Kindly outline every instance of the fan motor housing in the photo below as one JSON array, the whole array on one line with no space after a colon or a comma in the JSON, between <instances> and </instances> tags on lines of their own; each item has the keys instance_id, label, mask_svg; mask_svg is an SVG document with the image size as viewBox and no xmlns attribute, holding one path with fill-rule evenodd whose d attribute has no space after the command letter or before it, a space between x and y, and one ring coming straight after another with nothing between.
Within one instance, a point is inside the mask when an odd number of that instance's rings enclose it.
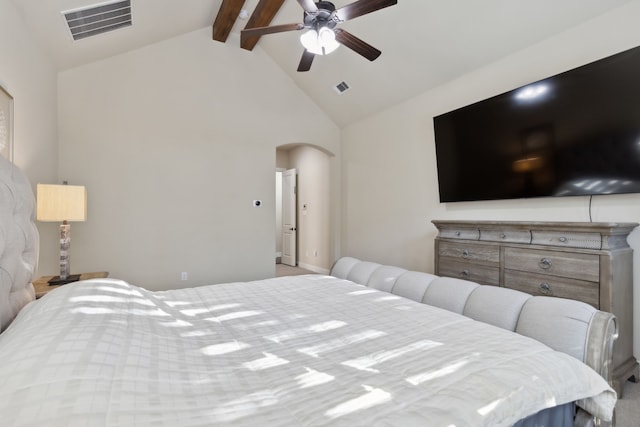
<instances>
[{"instance_id":1,"label":"fan motor housing","mask_svg":"<svg viewBox=\"0 0 640 427\"><path fill-rule=\"evenodd\" d=\"M318 1L316 3L317 11L312 13L305 11L304 14L304 23L305 27L315 28L324 27L332 28L336 26L337 22L336 13L335 14L336 9L334 4L328 1Z\"/></svg>"},{"instance_id":2,"label":"fan motor housing","mask_svg":"<svg viewBox=\"0 0 640 427\"><path fill-rule=\"evenodd\" d=\"M317 2L316 3L316 7L320 10L324 10L330 12L330 13L335 11L335 5L332 3L328 1L319 1Z\"/></svg>"}]
</instances>

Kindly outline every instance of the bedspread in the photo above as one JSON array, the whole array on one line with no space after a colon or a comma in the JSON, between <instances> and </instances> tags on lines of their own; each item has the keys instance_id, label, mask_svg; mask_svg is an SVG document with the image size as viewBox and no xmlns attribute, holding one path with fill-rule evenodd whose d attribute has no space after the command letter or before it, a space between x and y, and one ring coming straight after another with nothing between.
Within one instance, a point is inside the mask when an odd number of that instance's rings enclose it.
<instances>
[{"instance_id":1,"label":"bedspread","mask_svg":"<svg viewBox=\"0 0 640 427\"><path fill-rule=\"evenodd\" d=\"M592 396L606 419L611 417L616 396L603 379L580 361L527 338L459 315L328 276L308 275L159 292L151 292L115 279L101 279L65 285L26 307L0 339L0 417L3 426L392 426L507 426L544 408Z\"/></svg>"}]
</instances>

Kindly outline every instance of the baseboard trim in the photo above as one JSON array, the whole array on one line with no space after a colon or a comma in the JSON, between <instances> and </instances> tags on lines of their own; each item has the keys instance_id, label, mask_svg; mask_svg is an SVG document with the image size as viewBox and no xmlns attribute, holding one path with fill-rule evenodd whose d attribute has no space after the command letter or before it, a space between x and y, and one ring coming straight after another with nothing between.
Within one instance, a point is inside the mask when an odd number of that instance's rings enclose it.
<instances>
[{"instance_id":1,"label":"baseboard trim","mask_svg":"<svg viewBox=\"0 0 640 427\"><path fill-rule=\"evenodd\" d=\"M328 275L331 271L317 266L298 262L298 267L315 272L315 273Z\"/></svg>"}]
</instances>

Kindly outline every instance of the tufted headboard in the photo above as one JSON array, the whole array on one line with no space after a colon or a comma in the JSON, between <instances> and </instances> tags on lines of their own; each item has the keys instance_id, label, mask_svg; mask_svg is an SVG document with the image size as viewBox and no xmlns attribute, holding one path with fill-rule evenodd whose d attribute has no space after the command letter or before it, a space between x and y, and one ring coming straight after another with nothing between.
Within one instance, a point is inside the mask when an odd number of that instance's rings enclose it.
<instances>
[{"instance_id":1,"label":"tufted headboard","mask_svg":"<svg viewBox=\"0 0 640 427\"><path fill-rule=\"evenodd\" d=\"M20 170L0 155L0 332L4 331L24 305L35 299L35 292L31 282L37 266L39 242L39 237L35 222L35 200L30 183Z\"/></svg>"}]
</instances>

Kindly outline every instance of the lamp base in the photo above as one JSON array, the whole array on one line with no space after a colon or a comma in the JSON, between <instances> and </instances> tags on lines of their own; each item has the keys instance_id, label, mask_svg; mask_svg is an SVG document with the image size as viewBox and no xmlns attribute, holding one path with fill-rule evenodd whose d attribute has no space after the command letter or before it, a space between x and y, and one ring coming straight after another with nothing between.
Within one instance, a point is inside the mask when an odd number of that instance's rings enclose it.
<instances>
[{"instance_id":1,"label":"lamp base","mask_svg":"<svg viewBox=\"0 0 640 427\"><path fill-rule=\"evenodd\" d=\"M68 283L75 282L80 280L80 274L76 274L74 275L70 275L65 279L61 279L60 276L55 276L48 281L48 284L52 286L57 285L63 285Z\"/></svg>"}]
</instances>

